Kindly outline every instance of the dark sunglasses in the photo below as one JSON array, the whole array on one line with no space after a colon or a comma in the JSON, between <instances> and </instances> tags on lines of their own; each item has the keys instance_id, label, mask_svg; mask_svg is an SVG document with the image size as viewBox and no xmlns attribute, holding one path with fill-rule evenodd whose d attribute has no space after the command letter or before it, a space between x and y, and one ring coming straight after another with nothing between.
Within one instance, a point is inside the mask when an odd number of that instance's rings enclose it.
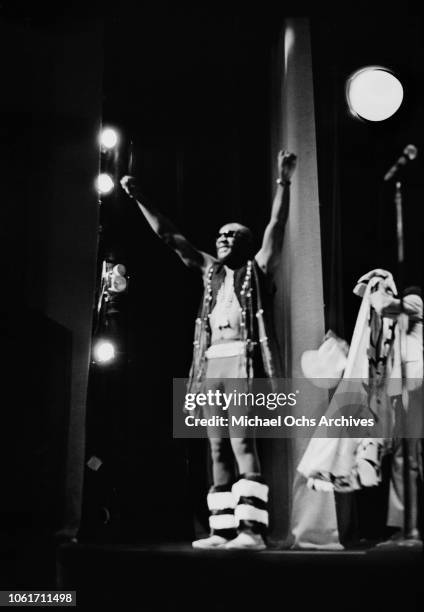
<instances>
[{"instance_id":1,"label":"dark sunglasses","mask_svg":"<svg viewBox=\"0 0 424 612\"><path fill-rule=\"evenodd\" d=\"M229 230L231 231L217 233L219 234L218 235L217 240L222 237L227 238L232 238L236 236L238 232L236 231L238 230Z\"/></svg>"}]
</instances>

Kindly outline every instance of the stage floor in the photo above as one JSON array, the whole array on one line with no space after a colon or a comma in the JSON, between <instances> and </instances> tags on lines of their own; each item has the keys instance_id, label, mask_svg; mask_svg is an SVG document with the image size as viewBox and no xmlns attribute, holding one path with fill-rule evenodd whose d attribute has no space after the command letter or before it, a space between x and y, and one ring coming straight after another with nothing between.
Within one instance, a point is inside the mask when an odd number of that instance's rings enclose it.
<instances>
[{"instance_id":1,"label":"stage floor","mask_svg":"<svg viewBox=\"0 0 424 612\"><path fill-rule=\"evenodd\" d=\"M323 607L327 610L370 610L376 607L386 610L421 610L423 606L423 557L420 551L410 549L392 550L379 549L334 551L290 550L273 549L260 552L198 551L183 543L133 545L87 544L63 544L58 551L57 565L59 582L58 588L77 590L78 607L89 609L96 605L115 605L122 609L139 609L144 611L181 610L213 611L236 610L257 610L264 608L283 609L292 602L301 610Z\"/></svg>"}]
</instances>

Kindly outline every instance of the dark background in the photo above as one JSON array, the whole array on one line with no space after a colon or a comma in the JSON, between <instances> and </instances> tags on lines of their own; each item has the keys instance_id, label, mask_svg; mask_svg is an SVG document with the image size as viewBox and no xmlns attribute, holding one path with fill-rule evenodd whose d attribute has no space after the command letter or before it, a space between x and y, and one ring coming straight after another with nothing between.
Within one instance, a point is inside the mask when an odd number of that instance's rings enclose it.
<instances>
[{"instance_id":1,"label":"dark background","mask_svg":"<svg viewBox=\"0 0 424 612\"><path fill-rule=\"evenodd\" d=\"M103 25L104 72L103 121L121 129L122 141L117 167L118 176L127 172L129 141L133 140L134 173L163 212L169 215L195 245L211 252L218 227L234 219L251 226L259 242L268 217L272 195L270 146L271 60L283 23L284 11L200 7L183 11L157 4L136 10L99 11L94 20ZM124 349L116 366L102 370L93 367L88 402L88 455L97 453L105 460L101 472L86 474L83 534L106 537L115 530L131 541L190 538L193 534L191 511L196 508L200 523L205 515L201 499L207 486L205 443L187 445L172 439L171 384L165 382L189 372L193 321L201 291L200 281L153 235L133 203L119 190L102 200L99 257L126 264L130 278L128 294L123 297L115 324ZM405 171L406 284L422 284L423 123L421 116L424 55L422 18L398 15L394 18L352 16L311 18L326 312L327 325L349 340L359 305L351 290L358 277L375 266L396 270L392 185L383 186L382 177L408 143L416 144L420 155ZM20 5L3 16L20 34L3 40L7 102L3 100L4 144L2 148L4 215L2 242L7 280L3 306L14 321L4 327L23 326L18 314L30 301L22 288L37 255L43 272L42 249L30 252L33 206L43 207L42 190L30 189L41 168L48 165L59 138L71 138L77 126L69 120L67 133L57 133L57 125L43 116L43 105L56 79L64 88L71 75L58 72L44 80L46 66L30 60L35 45L60 27L72 32L76 40L87 19L81 13L37 10ZM344 101L344 83L352 71L366 64L381 64L397 71L405 87L405 101L396 116L380 124L363 123L350 117ZM28 128L45 124L46 141L35 150L24 145ZM8 504L26 522L28 503L22 494ZM10 362L20 364L21 353L14 336L9 336ZM37 336L43 328L35 315L24 324ZM22 442L22 456L30 462L37 451ZM104 527L103 506L111 511L112 521ZM64 355L62 374L55 380L66 380L68 358ZM32 371L35 382L44 369L41 361ZM38 231L48 236L56 232L53 223ZM22 380L21 364L16 366L16 383ZM193 482L197 483L198 497L193 497Z\"/></svg>"}]
</instances>

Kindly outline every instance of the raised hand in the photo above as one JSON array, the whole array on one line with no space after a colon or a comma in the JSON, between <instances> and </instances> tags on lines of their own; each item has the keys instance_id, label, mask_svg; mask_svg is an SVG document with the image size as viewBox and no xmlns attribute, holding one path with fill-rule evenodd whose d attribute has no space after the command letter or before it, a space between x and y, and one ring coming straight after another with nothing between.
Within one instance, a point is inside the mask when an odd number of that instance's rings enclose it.
<instances>
[{"instance_id":1,"label":"raised hand","mask_svg":"<svg viewBox=\"0 0 424 612\"><path fill-rule=\"evenodd\" d=\"M278 160L277 158L278 168L278 178L283 182L290 181L293 174L295 170L297 162L297 156L294 154L285 150L281 150L278 154Z\"/></svg>"}]
</instances>

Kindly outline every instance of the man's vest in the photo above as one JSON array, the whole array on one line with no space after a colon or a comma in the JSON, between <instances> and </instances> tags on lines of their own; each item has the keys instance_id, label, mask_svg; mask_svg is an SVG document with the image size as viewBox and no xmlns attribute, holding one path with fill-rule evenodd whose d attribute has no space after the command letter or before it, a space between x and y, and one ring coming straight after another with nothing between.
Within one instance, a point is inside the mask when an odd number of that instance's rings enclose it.
<instances>
[{"instance_id":1,"label":"man's vest","mask_svg":"<svg viewBox=\"0 0 424 612\"><path fill-rule=\"evenodd\" d=\"M241 308L241 339L245 345L246 378L265 377L272 379L281 375L280 357L272 320L272 292L269 288L266 277L255 261L249 260L246 265L234 271L234 289ZM218 291L225 278L224 264L215 261L209 268L207 272L204 292L195 326L193 357L189 378L188 392L197 392L204 379L206 366L206 360L205 353L211 342L211 332L209 320L209 316L216 304Z\"/></svg>"}]
</instances>

